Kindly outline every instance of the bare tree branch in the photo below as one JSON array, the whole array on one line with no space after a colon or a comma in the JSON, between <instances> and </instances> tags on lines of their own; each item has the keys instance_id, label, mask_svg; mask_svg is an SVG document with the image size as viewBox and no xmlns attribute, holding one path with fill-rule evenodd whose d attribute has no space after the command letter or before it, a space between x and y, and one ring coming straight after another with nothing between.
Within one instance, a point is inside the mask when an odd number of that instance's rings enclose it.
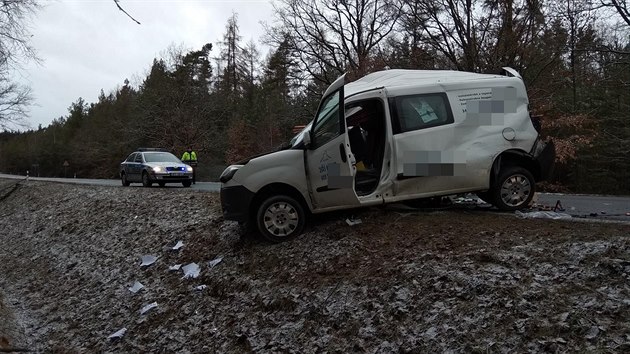
<instances>
[{"instance_id":1,"label":"bare tree branch","mask_svg":"<svg viewBox=\"0 0 630 354\"><path fill-rule=\"evenodd\" d=\"M115 4L116 4L117 8L130 18L132 20L138 24L138 25L142 24L134 18L121 7L119 3L120 0L114 0Z\"/></svg>"}]
</instances>

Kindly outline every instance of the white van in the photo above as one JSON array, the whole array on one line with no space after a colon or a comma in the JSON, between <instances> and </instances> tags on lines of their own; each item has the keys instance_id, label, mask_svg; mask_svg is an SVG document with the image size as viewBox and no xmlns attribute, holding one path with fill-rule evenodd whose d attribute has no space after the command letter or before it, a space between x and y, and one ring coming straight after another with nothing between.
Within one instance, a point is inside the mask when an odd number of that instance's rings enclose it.
<instances>
[{"instance_id":1,"label":"white van","mask_svg":"<svg viewBox=\"0 0 630 354\"><path fill-rule=\"evenodd\" d=\"M253 157L227 168L221 175L221 203L225 219L254 224L266 239L276 242L298 235L303 229L307 214L469 192L475 192L484 200L503 210L514 210L527 207L535 193L535 182L546 179L555 158L554 145L539 140L538 125L530 118L526 90L520 75L510 68L504 68L506 76L453 71L389 70L373 73L345 85L345 75L336 80L325 92L314 120L281 150Z\"/></svg>"}]
</instances>

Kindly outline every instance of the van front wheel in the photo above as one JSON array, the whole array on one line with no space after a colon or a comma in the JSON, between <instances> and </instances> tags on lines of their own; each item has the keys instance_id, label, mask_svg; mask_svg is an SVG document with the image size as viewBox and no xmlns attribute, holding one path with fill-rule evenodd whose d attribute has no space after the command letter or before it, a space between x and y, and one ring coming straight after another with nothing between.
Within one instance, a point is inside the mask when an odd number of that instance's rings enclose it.
<instances>
[{"instance_id":1,"label":"van front wheel","mask_svg":"<svg viewBox=\"0 0 630 354\"><path fill-rule=\"evenodd\" d=\"M293 198L283 195L272 196L263 201L258 208L256 215L256 221L257 227L262 236L269 241L274 242L282 242L297 236L301 233L305 224L305 215L304 210L301 204Z\"/></svg>"},{"instance_id":2,"label":"van front wheel","mask_svg":"<svg viewBox=\"0 0 630 354\"><path fill-rule=\"evenodd\" d=\"M531 201L535 192L535 181L533 175L527 170L521 167L510 167L502 171L491 192L491 196L496 207L502 210L511 211L526 208Z\"/></svg>"}]
</instances>

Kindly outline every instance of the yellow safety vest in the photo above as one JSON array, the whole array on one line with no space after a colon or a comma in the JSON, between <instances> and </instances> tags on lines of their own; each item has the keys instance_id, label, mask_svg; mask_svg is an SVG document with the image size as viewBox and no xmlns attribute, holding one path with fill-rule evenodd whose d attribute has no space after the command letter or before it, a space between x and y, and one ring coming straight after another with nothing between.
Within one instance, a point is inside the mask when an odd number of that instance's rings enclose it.
<instances>
[{"instance_id":1,"label":"yellow safety vest","mask_svg":"<svg viewBox=\"0 0 630 354\"><path fill-rule=\"evenodd\" d=\"M197 157L195 152L194 151L190 153L186 151L182 156L182 161L191 161L195 162L197 161Z\"/></svg>"}]
</instances>

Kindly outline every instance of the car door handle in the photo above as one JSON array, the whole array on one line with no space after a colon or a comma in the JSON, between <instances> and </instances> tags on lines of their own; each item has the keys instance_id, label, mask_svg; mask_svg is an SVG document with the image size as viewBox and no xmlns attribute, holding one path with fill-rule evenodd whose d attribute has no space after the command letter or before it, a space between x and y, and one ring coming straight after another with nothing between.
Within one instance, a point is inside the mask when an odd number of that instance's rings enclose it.
<instances>
[{"instance_id":1,"label":"car door handle","mask_svg":"<svg viewBox=\"0 0 630 354\"><path fill-rule=\"evenodd\" d=\"M339 146L340 153L342 161L343 163L347 162L347 157L345 151L344 145L342 142Z\"/></svg>"}]
</instances>

